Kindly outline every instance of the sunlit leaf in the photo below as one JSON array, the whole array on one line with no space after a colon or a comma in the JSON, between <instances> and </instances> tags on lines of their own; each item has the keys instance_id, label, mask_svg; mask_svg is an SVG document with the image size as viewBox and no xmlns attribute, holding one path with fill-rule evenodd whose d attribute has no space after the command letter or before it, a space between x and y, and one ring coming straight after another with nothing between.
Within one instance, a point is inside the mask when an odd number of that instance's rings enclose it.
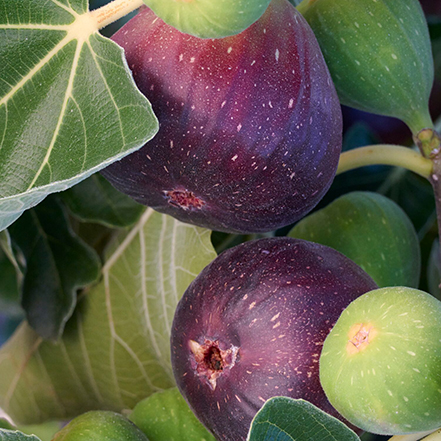
<instances>
[{"instance_id":1,"label":"sunlit leaf","mask_svg":"<svg viewBox=\"0 0 441 441\"><path fill-rule=\"evenodd\" d=\"M12 223L25 210L39 203L47 194L67 189L92 174L140 147L157 132L157 122L149 103L136 87L126 64L121 48L98 33L99 24L87 10L87 0L0 0L0 231Z\"/></svg>"},{"instance_id":2,"label":"sunlit leaf","mask_svg":"<svg viewBox=\"0 0 441 441\"><path fill-rule=\"evenodd\" d=\"M274 397L266 402L259 412L255 416L252 423L248 437L248 441L324 441L360 441L359 437L343 423L304 400L296 400L285 397Z\"/></svg>"},{"instance_id":3,"label":"sunlit leaf","mask_svg":"<svg viewBox=\"0 0 441 441\"><path fill-rule=\"evenodd\" d=\"M28 322L43 338L57 340L61 335L67 320L71 315L76 303L77 291L96 281L99 276L101 263L96 252L82 241L71 229L64 208L56 197L51 196L45 200L36 207L23 214L9 229L13 242L21 252L26 262L26 267L21 288L21 302L26 314Z\"/></svg>"},{"instance_id":4,"label":"sunlit leaf","mask_svg":"<svg viewBox=\"0 0 441 441\"><path fill-rule=\"evenodd\" d=\"M210 231L194 227L148 209L129 233L121 233L109 251L102 272L102 281L82 297L72 318L67 324L62 339L57 343L45 342L24 323L0 351L0 406L18 423L32 423L57 418L68 418L91 409L106 409L118 411L131 408L142 399L154 392L172 387L174 383L170 362L169 334L176 304L191 281L215 256L210 240Z\"/></svg>"}]
</instances>

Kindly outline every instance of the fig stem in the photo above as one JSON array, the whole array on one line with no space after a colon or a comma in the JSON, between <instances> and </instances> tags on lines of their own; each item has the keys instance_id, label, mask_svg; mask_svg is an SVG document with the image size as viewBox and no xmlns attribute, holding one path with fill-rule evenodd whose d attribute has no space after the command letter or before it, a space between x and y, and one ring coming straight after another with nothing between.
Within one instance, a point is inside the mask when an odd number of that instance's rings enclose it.
<instances>
[{"instance_id":1,"label":"fig stem","mask_svg":"<svg viewBox=\"0 0 441 441\"><path fill-rule=\"evenodd\" d=\"M422 439L422 441L441 441L441 429L439 429L437 430L428 436Z\"/></svg>"},{"instance_id":2,"label":"fig stem","mask_svg":"<svg viewBox=\"0 0 441 441\"><path fill-rule=\"evenodd\" d=\"M338 165L337 174L364 166L373 165L389 165L402 167L414 172L429 180L433 172L434 164L431 159L426 158L416 151L407 147L394 145L382 144L369 146L361 147L348 151L342 153Z\"/></svg>"},{"instance_id":3,"label":"fig stem","mask_svg":"<svg viewBox=\"0 0 441 441\"><path fill-rule=\"evenodd\" d=\"M104 28L106 26L114 22L137 9L144 4L142 0L115 0L97 9L90 12L90 17L94 20L96 24L98 29Z\"/></svg>"},{"instance_id":4,"label":"fig stem","mask_svg":"<svg viewBox=\"0 0 441 441\"><path fill-rule=\"evenodd\" d=\"M396 435L388 439L390 440L387 441L416 441L420 440L425 441L440 441L441 439L441 438L431 438L433 434L434 435L439 435L441 429L438 430L434 432L432 431L421 432L404 435ZM428 437L426 436L429 435Z\"/></svg>"}]
</instances>

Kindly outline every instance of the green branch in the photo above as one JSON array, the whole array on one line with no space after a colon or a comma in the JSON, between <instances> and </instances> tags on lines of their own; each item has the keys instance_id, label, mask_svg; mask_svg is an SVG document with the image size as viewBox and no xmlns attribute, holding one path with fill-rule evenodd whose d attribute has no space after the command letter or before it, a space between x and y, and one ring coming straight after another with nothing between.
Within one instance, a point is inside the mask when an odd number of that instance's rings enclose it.
<instances>
[{"instance_id":1,"label":"green branch","mask_svg":"<svg viewBox=\"0 0 441 441\"><path fill-rule=\"evenodd\" d=\"M409 148L395 145L380 144L376 145L357 148L341 154L337 172L339 174L357 168L370 165L388 165L402 167L414 172L428 179L430 178L433 168L433 164L432 160L425 158L419 153Z\"/></svg>"}]
</instances>

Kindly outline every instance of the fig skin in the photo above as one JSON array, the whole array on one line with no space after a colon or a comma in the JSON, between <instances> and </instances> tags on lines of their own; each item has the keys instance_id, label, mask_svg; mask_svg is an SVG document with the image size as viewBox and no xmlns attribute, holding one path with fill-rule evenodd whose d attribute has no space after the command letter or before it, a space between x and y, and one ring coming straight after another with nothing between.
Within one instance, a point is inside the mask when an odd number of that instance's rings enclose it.
<instances>
[{"instance_id":1,"label":"fig skin","mask_svg":"<svg viewBox=\"0 0 441 441\"><path fill-rule=\"evenodd\" d=\"M232 233L254 233L270 231L295 222L312 209L327 191L334 177L341 149L342 125L340 105L332 81L315 37L306 21L287 0L273 0L262 17L243 32L232 37L204 40L181 33L158 18L148 8L144 9L113 36L113 40L124 48L127 60L139 89L149 99L160 122L159 133L140 150L109 166L102 173L116 188L142 203L182 221L215 230Z\"/></svg>"},{"instance_id":2,"label":"fig skin","mask_svg":"<svg viewBox=\"0 0 441 441\"><path fill-rule=\"evenodd\" d=\"M217 439L232 441L245 440L253 417L266 400L274 396L285 396L305 399L332 415L342 419L328 401L319 383L319 358L323 341L345 307L358 296L377 287L375 283L360 267L338 252L328 247L297 239L277 237L247 242L224 252L205 268L187 289L177 307L171 331L171 358L173 370L178 387L195 414Z\"/></svg>"}]
</instances>

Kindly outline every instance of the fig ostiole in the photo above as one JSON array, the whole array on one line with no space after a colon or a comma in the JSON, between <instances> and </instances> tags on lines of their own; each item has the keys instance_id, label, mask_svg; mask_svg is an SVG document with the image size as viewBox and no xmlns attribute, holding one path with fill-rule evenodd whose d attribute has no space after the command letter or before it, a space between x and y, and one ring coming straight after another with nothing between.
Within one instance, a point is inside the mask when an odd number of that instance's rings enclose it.
<instances>
[{"instance_id":1,"label":"fig ostiole","mask_svg":"<svg viewBox=\"0 0 441 441\"><path fill-rule=\"evenodd\" d=\"M204 40L184 34L166 24L147 8L134 17L111 38L124 48L127 61L139 89L149 99L160 122L159 133L138 151L109 166L102 173L116 188L143 204L183 221L214 230L232 233L256 233L270 231L295 222L312 209L326 193L335 175L341 149L342 133L341 108L330 76L314 34L305 20L287 0L273 0L261 18L240 34L228 38Z\"/></svg>"},{"instance_id":2,"label":"fig ostiole","mask_svg":"<svg viewBox=\"0 0 441 441\"><path fill-rule=\"evenodd\" d=\"M340 253L325 246L291 238L279 237L250 241L223 252L199 274L184 294L176 309L171 332L171 360L177 386L195 414L218 440L233 441L245 440L253 417L266 400L274 396L285 396L305 399L334 416L341 418L326 398L319 381L318 361L323 341L345 307L358 296L377 287L374 281L357 265Z\"/></svg>"},{"instance_id":3,"label":"fig ostiole","mask_svg":"<svg viewBox=\"0 0 441 441\"><path fill-rule=\"evenodd\" d=\"M397 435L434 430L441 426L441 302L434 297L417 289L405 287L388 287L371 291L356 299L346 308L325 340L320 359L320 378L322 386L332 405L351 423L369 432L386 435Z\"/></svg>"}]
</instances>

